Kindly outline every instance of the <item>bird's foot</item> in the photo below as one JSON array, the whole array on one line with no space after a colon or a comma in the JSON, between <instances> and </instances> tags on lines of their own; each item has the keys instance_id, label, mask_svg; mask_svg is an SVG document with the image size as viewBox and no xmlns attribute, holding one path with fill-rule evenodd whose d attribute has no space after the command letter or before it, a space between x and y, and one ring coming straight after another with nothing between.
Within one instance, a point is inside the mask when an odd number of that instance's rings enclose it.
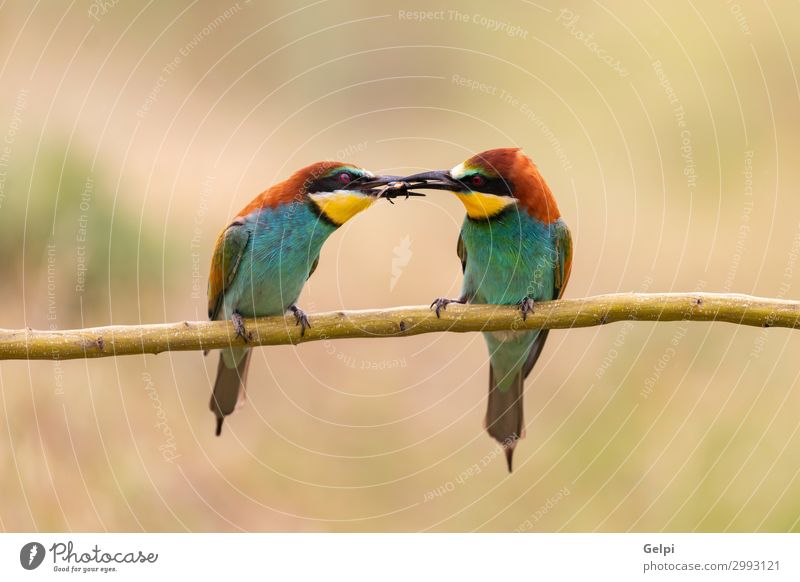
<instances>
[{"instance_id":1,"label":"bird's foot","mask_svg":"<svg viewBox=\"0 0 800 582\"><path fill-rule=\"evenodd\" d=\"M518 304L522 314L523 321L525 321L529 313L533 313L535 304L534 300L526 296Z\"/></svg>"},{"instance_id":2,"label":"bird's foot","mask_svg":"<svg viewBox=\"0 0 800 582\"><path fill-rule=\"evenodd\" d=\"M232 314L231 319L237 336L241 337L246 344L249 340L248 335L245 328L244 319L239 312L236 311Z\"/></svg>"},{"instance_id":3,"label":"bird's foot","mask_svg":"<svg viewBox=\"0 0 800 582\"><path fill-rule=\"evenodd\" d=\"M435 311L437 318L440 318L440 310L446 310L448 304L453 303L463 304L466 303L466 300L462 298L456 299L450 299L441 297L434 300L429 308L436 310Z\"/></svg>"},{"instance_id":4,"label":"bird's foot","mask_svg":"<svg viewBox=\"0 0 800 582\"><path fill-rule=\"evenodd\" d=\"M305 330L312 327L305 313L299 308L295 305L290 305L289 310L294 314L296 325L301 325L301 337L304 336Z\"/></svg>"}]
</instances>

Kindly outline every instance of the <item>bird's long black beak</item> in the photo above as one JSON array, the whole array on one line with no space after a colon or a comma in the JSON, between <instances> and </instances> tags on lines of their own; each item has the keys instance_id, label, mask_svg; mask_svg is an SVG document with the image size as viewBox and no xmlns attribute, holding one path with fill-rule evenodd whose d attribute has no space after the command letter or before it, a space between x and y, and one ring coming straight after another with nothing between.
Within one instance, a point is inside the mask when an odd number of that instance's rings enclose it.
<instances>
[{"instance_id":1,"label":"bird's long black beak","mask_svg":"<svg viewBox=\"0 0 800 582\"><path fill-rule=\"evenodd\" d=\"M352 181L347 185L347 189L369 190L383 187L393 183L403 181L403 176L387 175L381 175L370 178L366 177L362 177Z\"/></svg>"},{"instance_id":2,"label":"bird's long black beak","mask_svg":"<svg viewBox=\"0 0 800 582\"><path fill-rule=\"evenodd\" d=\"M424 194L413 192L409 192L409 185L402 176L386 175L383 175L372 178L360 178L351 182L347 185L347 189L358 190L366 194L372 195L378 198L386 198L391 202L393 198L399 197L424 196Z\"/></svg>"},{"instance_id":3,"label":"bird's long black beak","mask_svg":"<svg viewBox=\"0 0 800 582\"><path fill-rule=\"evenodd\" d=\"M409 189L434 189L454 191L458 191L463 189L465 185L451 177L449 170L435 170L402 177L401 180L409 185Z\"/></svg>"}]
</instances>

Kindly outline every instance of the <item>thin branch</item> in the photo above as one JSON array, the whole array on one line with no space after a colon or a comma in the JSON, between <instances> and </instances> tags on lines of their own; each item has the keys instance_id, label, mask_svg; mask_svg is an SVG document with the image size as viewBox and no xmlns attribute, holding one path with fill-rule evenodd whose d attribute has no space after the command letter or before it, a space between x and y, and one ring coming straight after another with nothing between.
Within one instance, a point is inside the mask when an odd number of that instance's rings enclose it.
<instances>
[{"instance_id":1,"label":"thin branch","mask_svg":"<svg viewBox=\"0 0 800 582\"><path fill-rule=\"evenodd\" d=\"M293 316L268 317L245 321L249 336L248 343L237 337L230 322L186 322L146 325L123 325L59 331L23 330L0 330L0 359L57 360L222 348L229 346L295 344L329 339L402 337L434 332L463 332L588 327L628 320L643 321L719 321L750 326L800 328L800 302L731 294L696 293L646 294L627 293L538 303L524 322L518 309L512 306L475 305L465 306L452 304L437 318L428 307L405 307L376 310L327 312L309 315L312 327L301 337Z\"/></svg>"}]
</instances>

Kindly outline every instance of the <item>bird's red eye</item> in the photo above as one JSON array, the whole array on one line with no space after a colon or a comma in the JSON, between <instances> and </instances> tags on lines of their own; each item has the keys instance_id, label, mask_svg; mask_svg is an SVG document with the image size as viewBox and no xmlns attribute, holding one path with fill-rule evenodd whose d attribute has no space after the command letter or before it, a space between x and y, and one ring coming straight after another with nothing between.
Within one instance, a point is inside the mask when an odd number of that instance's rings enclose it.
<instances>
[{"instance_id":1,"label":"bird's red eye","mask_svg":"<svg viewBox=\"0 0 800 582\"><path fill-rule=\"evenodd\" d=\"M342 172L338 174L338 179L340 183L344 184L348 184L352 179L352 175L348 172Z\"/></svg>"},{"instance_id":2,"label":"bird's red eye","mask_svg":"<svg viewBox=\"0 0 800 582\"><path fill-rule=\"evenodd\" d=\"M485 178L479 174L475 174L470 178L470 182L472 186L479 187L483 186L485 183Z\"/></svg>"}]
</instances>

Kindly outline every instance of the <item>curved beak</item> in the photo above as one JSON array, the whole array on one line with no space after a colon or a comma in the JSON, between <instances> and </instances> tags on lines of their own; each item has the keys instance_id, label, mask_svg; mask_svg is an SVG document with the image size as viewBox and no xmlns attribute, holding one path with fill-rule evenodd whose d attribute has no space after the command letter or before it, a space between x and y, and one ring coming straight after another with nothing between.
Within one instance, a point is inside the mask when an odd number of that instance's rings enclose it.
<instances>
[{"instance_id":1,"label":"curved beak","mask_svg":"<svg viewBox=\"0 0 800 582\"><path fill-rule=\"evenodd\" d=\"M347 185L347 189L352 189L365 190L379 188L396 182L400 182L404 180L403 176L389 175L380 175L372 178L362 177L355 179Z\"/></svg>"},{"instance_id":2,"label":"curved beak","mask_svg":"<svg viewBox=\"0 0 800 582\"><path fill-rule=\"evenodd\" d=\"M360 178L349 183L346 188L350 190L358 190L365 194L373 196L377 198L385 198L391 202L393 198L401 196L407 198L411 196L424 196L424 194L413 192L409 192L409 185L403 176L387 175L381 175L370 179Z\"/></svg>"},{"instance_id":3,"label":"curved beak","mask_svg":"<svg viewBox=\"0 0 800 582\"><path fill-rule=\"evenodd\" d=\"M408 183L410 189L433 189L453 191L459 191L464 189L464 185L460 182L451 177L449 170L436 170L403 177L402 181Z\"/></svg>"}]
</instances>

